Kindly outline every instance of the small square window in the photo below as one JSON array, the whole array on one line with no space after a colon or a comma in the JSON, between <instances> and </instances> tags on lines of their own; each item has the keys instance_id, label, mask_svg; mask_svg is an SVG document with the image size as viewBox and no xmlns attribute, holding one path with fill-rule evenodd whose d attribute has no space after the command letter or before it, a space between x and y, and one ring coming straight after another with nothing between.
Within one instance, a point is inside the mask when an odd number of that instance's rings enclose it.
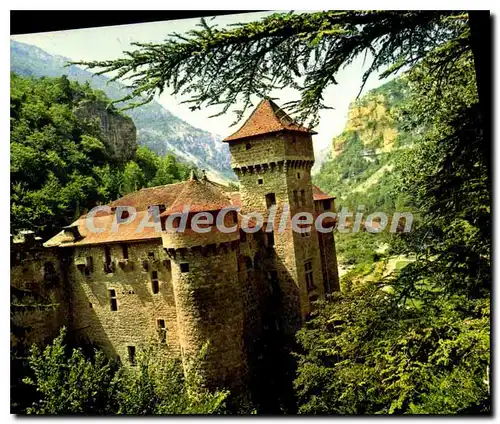
<instances>
[{"instance_id":1,"label":"small square window","mask_svg":"<svg viewBox=\"0 0 500 424\"><path fill-rule=\"evenodd\" d=\"M246 150L250 150L252 146L250 145L252 144L248 143L245 145Z\"/></svg>"},{"instance_id":2,"label":"small square window","mask_svg":"<svg viewBox=\"0 0 500 424\"><path fill-rule=\"evenodd\" d=\"M260 178L257 180L259 185L262 185L263 184L263 180L264 179Z\"/></svg>"},{"instance_id":3,"label":"small square window","mask_svg":"<svg viewBox=\"0 0 500 424\"><path fill-rule=\"evenodd\" d=\"M189 271L189 264L187 263L181 263L180 265L180 269L182 273L190 272Z\"/></svg>"},{"instance_id":4,"label":"small square window","mask_svg":"<svg viewBox=\"0 0 500 424\"><path fill-rule=\"evenodd\" d=\"M148 257L154 259L155 257L155 253L153 252L148 252Z\"/></svg>"}]
</instances>

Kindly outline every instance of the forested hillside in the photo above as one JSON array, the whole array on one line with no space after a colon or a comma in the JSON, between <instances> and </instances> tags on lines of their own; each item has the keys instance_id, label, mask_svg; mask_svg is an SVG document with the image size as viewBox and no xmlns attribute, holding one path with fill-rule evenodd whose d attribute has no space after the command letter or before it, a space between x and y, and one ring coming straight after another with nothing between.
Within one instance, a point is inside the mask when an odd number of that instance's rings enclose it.
<instances>
[{"instance_id":1,"label":"forested hillside","mask_svg":"<svg viewBox=\"0 0 500 424\"><path fill-rule=\"evenodd\" d=\"M483 141L478 111L477 94L471 57L467 56L452 67L446 83L436 81L429 66L419 66L403 78L384 85L353 104L345 131L334 140L332 156L322 167L316 181L324 189L338 195L337 207L347 206L356 213L356 206L365 205L367 211L391 212L409 210L416 216L409 234L370 233L337 233L336 238L340 263L349 270L342 277L342 291L321 305L316 315L298 334L300 346L298 376L295 382L301 413L362 414L449 414L486 412L490 410L490 236L490 187L487 174L487 159L482 152Z\"/></svg>"},{"instance_id":2,"label":"forested hillside","mask_svg":"<svg viewBox=\"0 0 500 424\"><path fill-rule=\"evenodd\" d=\"M192 167L177 161L173 155L161 157L144 146L138 148L135 139L135 128L130 118L121 114L113 108L104 107L110 100L101 92L69 80L65 77L34 79L11 74L10 124L11 132L11 234L23 229L30 229L42 236L51 236L94 205L116 199L122 195L146 186L162 185L186 179ZM119 146L110 141L110 134L119 133L124 127L128 137L119 137ZM103 131L103 118L108 126ZM101 115L91 113L97 109Z\"/></svg>"},{"instance_id":3,"label":"forested hillside","mask_svg":"<svg viewBox=\"0 0 500 424\"><path fill-rule=\"evenodd\" d=\"M179 118L155 101L138 108L125 111L124 114L132 119L137 129L138 143L149 148L160 156L170 153L182 160L194 163L197 167L206 169L211 177L225 180L236 179L230 168L229 153L226 143L221 143L219 137L192 126ZM110 82L107 77L94 74L76 66L66 66L70 59L64 57L51 55L39 48L23 43L11 41L11 71L23 76L45 77L58 77L65 75L71 80L82 84L89 83L92 88L104 91L108 98L115 99L123 97L128 91L126 86L117 82Z\"/></svg>"}]
</instances>

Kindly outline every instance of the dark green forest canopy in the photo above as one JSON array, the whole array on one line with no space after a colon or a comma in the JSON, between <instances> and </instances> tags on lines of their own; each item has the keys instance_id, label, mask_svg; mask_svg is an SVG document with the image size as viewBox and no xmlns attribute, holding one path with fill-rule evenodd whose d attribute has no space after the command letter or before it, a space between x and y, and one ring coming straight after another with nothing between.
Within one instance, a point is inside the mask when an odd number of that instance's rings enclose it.
<instances>
[{"instance_id":1,"label":"dark green forest canopy","mask_svg":"<svg viewBox=\"0 0 500 424\"><path fill-rule=\"evenodd\" d=\"M360 55L370 55L371 64L360 82L362 87L371 73L382 71L381 78L412 66L424 59L434 59L433 71L438 79L446 79L447 67L472 48L467 13L460 11L325 11L312 13L277 13L255 22L233 25L221 30L201 19L200 29L183 34L173 34L163 43L135 43L136 50L125 52L125 58L107 61L79 62L102 73L115 71L115 79L129 79L133 92L123 100L130 100L137 96L143 96L145 102L152 100L154 95L168 88L175 94L188 94L192 109L217 105L221 105L220 115L238 102L243 107L236 111L238 120L247 108L252 106L251 96L265 97L273 90L291 86L299 91L301 99L284 105L290 113L297 112L299 120L317 123L319 109L329 106L329 99L323 99L324 90L330 85L336 83L336 73Z\"/></svg>"},{"instance_id":2,"label":"dark green forest canopy","mask_svg":"<svg viewBox=\"0 0 500 424\"><path fill-rule=\"evenodd\" d=\"M78 118L74 112L75 106L84 102L95 102L107 104L111 101L102 92L91 89L89 85L82 85L69 81L66 77L33 79L20 77L12 73L11 78L10 121L11 137L11 233L26 229L34 230L41 236L52 236L93 206L111 201L129 192L148 186L162 185L187 179L191 166L178 162L172 154L162 158L145 147L139 147L132 160L121 162L113 158L109 149L104 142L103 136L93 119ZM111 105L107 113L120 114ZM125 121L131 118L122 117Z\"/></svg>"}]
</instances>

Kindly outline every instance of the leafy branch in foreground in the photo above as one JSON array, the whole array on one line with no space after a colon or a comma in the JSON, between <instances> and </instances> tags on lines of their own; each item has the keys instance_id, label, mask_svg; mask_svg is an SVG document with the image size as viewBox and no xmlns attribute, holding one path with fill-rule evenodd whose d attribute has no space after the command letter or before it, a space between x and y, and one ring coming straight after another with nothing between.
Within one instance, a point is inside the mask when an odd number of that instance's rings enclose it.
<instances>
[{"instance_id":1,"label":"leafy branch in foreground","mask_svg":"<svg viewBox=\"0 0 500 424\"><path fill-rule=\"evenodd\" d=\"M255 22L233 25L225 29L219 29L202 19L198 30L192 30L183 35L174 33L163 43L133 43L137 50L125 52L125 58L107 61L73 62L77 64L98 69L98 74L114 72L112 80L123 79L131 82L131 93L112 102L131 101L127 108L135 107L151 101L157 93L161 94L167 86L173 94L190 95L188 102L192 111L205 106L223 106L217 116L226 113L234 104L242 104L242 109L236 110L237 122L252 104L251 96L266 97L274 90L290 87L300 92L300 100L291 101L283 105L289 113L296 114L299 121L317 125L319 109L328 107L323 98L324 91L329 85L337 84L335 77L338 71L362 54L371 56L371 64L363 75L361 91L370 74L382 70L381 77L385 77L407 67L411 67L432 52L441 51L444 59L439 67L447 66L448 60L454 60L470 48L468 18L467 13L456 11L326 11L314 13L276 13Z\"/></svg>"}]
</instances>

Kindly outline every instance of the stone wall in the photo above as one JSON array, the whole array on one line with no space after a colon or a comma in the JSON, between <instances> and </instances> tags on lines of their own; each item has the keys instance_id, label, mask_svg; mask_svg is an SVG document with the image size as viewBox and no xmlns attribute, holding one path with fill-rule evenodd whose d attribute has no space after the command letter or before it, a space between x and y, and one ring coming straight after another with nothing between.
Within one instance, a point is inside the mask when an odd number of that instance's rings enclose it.
<instances>
[{"instance_id":1,"label":"stone wall","mask_svg":"<svg viewBox=\"0 0 500 424\"><path fill-rule=\"evenodd\" d=\"M58 335L59 330L63 325L68 326L70 319L67 294L65 290L65 281L62 269L65 262L54 249L45 249L38 243L29 243L11 243L11 348L25 352L33 344L44 345Z\"/></svg>"},{"instance_id":2,"label":"stone wall","mask_svg":"<svg viewBox=\"0 0 500 424\"><path fill-rule=\"evenodd\" d=\"M194 363L201 365L200 373L209 386L229 387L235 395L245 391L245 383L247 371L247 362L243 343L244 329L244 294L238 276L238 241L211 246L213 248L199 248L169 250L172 263L172 273L179 332L179 340L185 369L189 371ZM200 352L208 341L207 349L205 358L200 358Z\"/></svg>"},{"instance_id":3,"label":"stone wall","mask_svg":"<svg viewBox=\"0 0 500 424\"><path fill-rule=\"evenodd\" d=\"M279 223L284 203L290 206L290 216L286 229L282 234L274 230L274 263L273 268L277 273L280 281L284 320L284 331L294 333L300 324L300 318L305 318L311 309L311 301L324 297L323 278L318 238L315 228L305 236L291 230L291 217L298 212L314 212L312 185L310 171L314 161L314 155L311 136L308 134L287 132L245 139L231 143L232 165L239 178L242 204L242 208L245 213L258 212L268 216L268 206L265 196L272 193L275 198ZM309 291L306 283L305 266L306 261L311 261L311 267L314 289Z\"/></svg>"},{"instance_id":4,"label":"stone wall","mask_svg":"<svg viewBox=\"0 0 500 424\"><path fill-rule=\"evenodd\" d=\"M71 292L71 305L73 316L73 331L77 339L90 341L96 344L112 357L119 356L123 364L129 364L129 347L133 347L137 352L148 343L161 341L161 331L158 320L164 320L166 331L166 345L173 355L179 355L178 326L172 281L171 264L163 249L160 239L148 242L109 245L110 266L105 271L105 245L99 245L76 248L70 270ZM115 291L117 311L112 310L112 294L111 290ZM159 292L155 293L153 284L156 271ZM128 248L128 259L124 258L124 246Z\"/></svg>"}]
</instances>

